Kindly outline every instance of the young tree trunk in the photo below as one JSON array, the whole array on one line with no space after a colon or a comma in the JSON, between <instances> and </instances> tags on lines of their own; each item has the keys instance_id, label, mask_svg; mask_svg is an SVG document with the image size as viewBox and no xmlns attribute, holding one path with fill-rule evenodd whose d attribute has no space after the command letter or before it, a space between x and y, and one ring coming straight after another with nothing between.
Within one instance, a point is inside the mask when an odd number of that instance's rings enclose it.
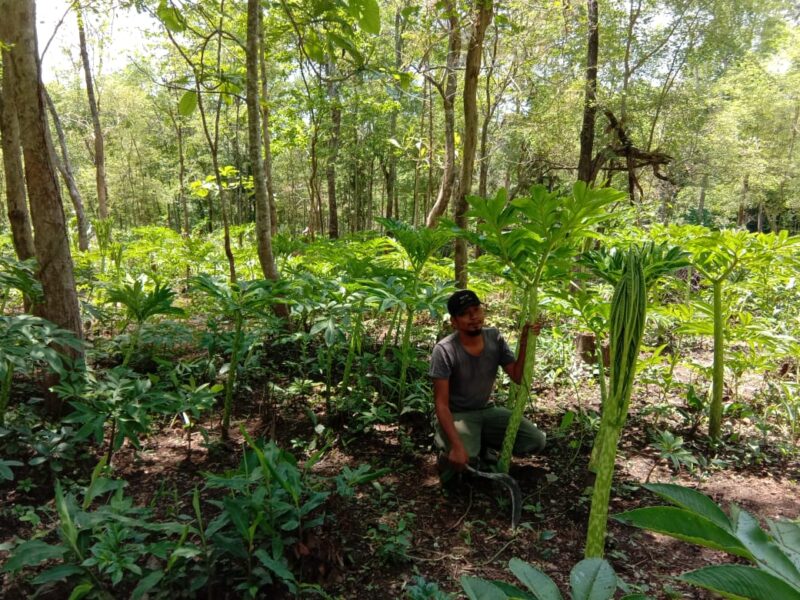
<instances>
[{"instance_id":1,"label":"young tree trunk","mask_svg":"<svg viewBox=\"0 0 800 600\"><path fill-rule=\"evenodd\" d=\"M83 253L89 249L88 226L81 195L72 172L65 136L62 125L54 104L48 92L44 90L45 98L57 136L61 153L61 160L54 154L56 166L66 184L76 217L78 228L78 244L79 248Z\"/></svg>"},{"instance_id":2,"label":"young tree trunk","mask_svg":"<svg viewBox=\"0 0 800 600\"><path fill-rule=\"evenodd\" d=\"M331 239L339 238L336 175L336 162L338 158L339 141L341 125L341 108L338 87L334 80L336 69L334 59L330 58L327 71L329 79L327 85L328 100L330 107L330 130L328 134L328 153L326 165L326 176L328 199L328 232Z\"/></svg>"},{"instance_id":3,"label":"young tree trunk","mask_svg":"<svg viewBox=\"0 0 800 600\"><path fill-rule=\"evenodd\" d=\"M266 279L277 280L279 277L272 249L270 220L271 216L268 204L268 196L261 151L260 107L259 90L259 58L260 0L248 0L246 56L247 72L246 97L247 103L249 155L253 174L255 201L257 250L263 274Z\"/></svg>"},{"instance_id":4,"label":"young tree trunk","mask_svg":"<svg viewBox=\"0 0 800 600\"><path fill-rule=\"evenodd\" d=\"M585 95L582 127L580 134L580 150L577 179L591 184L593 171L593 151L594 133L596 118L596 99L599 41L598 18L598 0L587 0L588 33L587 46L587 57Z\"/></svg>"},{"instance_id":5,"label":"young tree trunk","mask_svg":"<svg viewBox=\"0 0 800 600\"><path fill-rule=\"evenodd\" d=\"M466 61L463 96L464 116L464 127L462 163L455 209L455 223L462 228L466 228L467 197L471 191L477 140L478 111L477 104L477 96L478 78L480 73L483 45L486 30L493 17L493 6L491 2L476 0L473 10L473 22L469 44L466 55ZM457 286L463 288L467 287L467 253L466 240L458 238L455 245L455 271Z\"/></svg>"},{"instance_id":6,"label":"young tree trunk","mask_svg":"<svg viewBox=\"0 0 800 600\"><path fill-rule=\"evenodd\" d=\"M386 175L387 203L387 218L390 218L392 213L400 220L400 213L398 209L397 172L397 157L394 146L387 145L387 155L388 171ZM398 72L402 64L402 15L399 5L395 12L394 45L394 65ZM396 139L397 135L397 130L398 108L394 107L390 115L390 124L389 139ZM399 84L395 83L394 87L398 98L400 90Z\"/></svg>"},{"instance_id":7,"label":"young tree trunk","mask_svg":"<svg viewBox=\"0 0 800 600\"><path fill-rule=\"evenodd\" d=\"M261 81L261 117L264 148L264 173L266 184L270 218L270 228L272 237L278 233L278 214L275 200L272 165L270 121L270 111L268 99L268 80L265 53L264 31L262 18L263 14L259 11L259 61Z\"/></svg>"},{"instance_id":8,"label":"young tree trunk","mask_svg":"<svg viewBox=\"0 0 800 600\"><path fill-rule=\"evenodd\" d=\"M99 115L99 108L96 98L93 82L86 40L82 10L78 4L76 8L80 52L87 90L87 95L92 118L94 139L94 161L96 172L96 180L98 207L98 215L100 219L108 218L107 186L105 172L104 140Z\"/></svg>"},{"instance_id":9,"label":"young tree trunk","mask_svg":"<svg viewBox=\"0 0 800 600\"><path fill-rule=\"evenodd\" d=\"M705 210L705 201L708 184L708 174L704 174L701 183L700 192L698 202L698 220L701 225L705 222L704 216Z\"/></svg>"},{"instance_id":10,"label":"young tree trunk","mask_svg":"<svg viewBox=\"0 0 800 600\"><path fill-rule=\"evenodd\" d=\"M442 178L436 200L426 219L426 225L430 228L435 227L439 219L445 213L451 197L456 175L455 168L455 115L454 104L457 87L457 67L460 61L461 47L461 34L458 20L457 9L453 0L445 0L445 6L449 25L448 50L445 71L445 82L443 86L437 82L431 81L436 87L442 98L444 117L445 158Z\"/></svg>"},{"instance_id":11,"label":"young tree trunk","mask_svg":"<svg viewBox=\"0 0 800 600\"><path fill-rule=\"evenodd\" d=\"M82 337L82 326L63 208L54 168L51 163L52 149L48 145L46 131L47 125L35 28L35 8L33 0L0 0L0 14L5 15L0 23L0 37L14 45L9 53L14 73L14 97L17 107L25 167L25 175L34 233L34 243L38 267L37 276L43 287L43 301L34 308L36 314Z\"/></svg>"},{"instance_id":12,"label":"young tree trunk","mask_svg":"<svg viewBox=\"0 0 800 600\"><path fill-rule=\"evenodd\" d=\"M16 102L12 61L9 52L4 50L2 54L3 77L0 98L0 138L2 138L2 151L8 216L12 235L12 241L17 257L21 260L27 260L36 254L27 203L22 160L20 133Z\"/></svg>"}]
</instances>

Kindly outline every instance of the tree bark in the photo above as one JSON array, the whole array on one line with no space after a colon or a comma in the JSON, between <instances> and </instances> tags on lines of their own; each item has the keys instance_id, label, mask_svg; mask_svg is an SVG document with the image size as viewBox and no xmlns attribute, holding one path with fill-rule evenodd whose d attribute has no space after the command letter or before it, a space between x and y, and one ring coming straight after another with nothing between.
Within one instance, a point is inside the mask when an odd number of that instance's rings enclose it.
<instances>
[{"instance_id":1,"label":"tree bark","mask_svg":"<svg viewBox=\"0 0 800 600\"><path fill-rule=\"evenodd\" d=\"M260 0L248 0L246 56L247 72L247 102L249 154L253 176L255 201L255 212L257 247L260 264L265 278L273 280L279 279L272 250L270 216L267 189L261 152L259 81L259 40L260 18Z\"/></svg>"},{"instance_id":2,"label":"tree bark","mask_svg":"<svg viewBox=\"0 0 800 600\"><path fill-rule=\"evenodd\" d=\"M270 228L272 237L278 233L278 215L274 192L271 145L270 118L270 110L268 98L268 81L265 54L265 48L262 14L260 11L259 16L259 59L261 82L261 118L264 149L264 172L270 216Z\"/></svg>"},{"instance_id":3,"label":"tree bark","mask_svg":"<svg viewBox=\"0 0 800 600\"><path fill-rule=\"evenodd\" d=\"M577 179L591 184L593 173L593 152L594 134L596 119L596 100L599 45L598 14L598 0L587 0L588 29L586 78L584 108L582 126L580 134L580 150Z\"/></svg>"},{"instance_id":4,"label":"tree bark","mask_svg":"<svg viewBox=\"0 0 800 600\"><path fill-rule=\"evenodd\" d=\"M67 147L66 139L61 122L53 102L48 92L44 90L45 98L57 136L61 153L60 161L56 154L54 163L66 184L76 217L78 229L78 246L83 253L89 249L88 225L81 195L76 183L72 170Z\"/></svg>"},{"instance_id":5,"label":"tree bark","mask_svg":"<svg viewBox=\"0 0 800 600\"><path fill-rule=\"evenodd\" d=\"M81 6L77 4L76 9L79 38L80 52L87 90L87 96L93 124L94 146L94 161L96 173L96 181L98 208L98 215L100 219L108 218L107 186L105 172L104 140L99 115L99 108L96 98L87 47L82 10Z\"/></svg>"},{"instance_id":6,"label":"tree bark","mask_svg":"<svg viewBox=\"0 0 800 600\"><path fill-rule=\"evenodd\" d=\"M330 108L330 130L328 134L328 154L326 164L326 174L328 201L328 232L331 239L339 238L336 175L336 162L338 158L339 141L341 126L341 110L338 87L334 80L336 72L336 66L332 56L329 60L327 72L328 76L327 91Z\"/></svg>"},{"instance_id":7,"label":"tree bark","mask_svg":"<svg viewBox=\"0 0 800 600\"><path fill-rule=\"evenodd\" d=\"M457 9L453 0L445 0L445 7L449 24L448 49L445 71L445 81L444 86L431 80L431 84L436 87L442 98L444 117L444 123L445 157L442 178L436 200L426 219L427 228L435 227L439 219L447 209L455 182L455 113L454 106L457 87L457 68L460 60L461 50L461 40Z\"/></svg>"},{"instance_id":8,"label":"tree bark","mask_svg":"<svg viewBox=\"0 0 800 600\"><path fill-rule=\"evenodd\" d=\"M473 23L466 58L463 98L464 116L464 128L462 158L462 163L455 209L455 223L462 228L466 228L467 197L471 191L477 142L478 111L477 100L478 77L480 73L485 32L493 17L493 6L491 2L483 0L476 0L473 10ZM458 238L455 245L455 273L457 286L464 289L467 285L467 253L466 240Z\"/></svg>"},{"instance_id":9,"label":"tree bark","mask_svg":"<svg viewBox=\"0 0 800 600\"><path fill-rule=\"evenodd\" d=\"M5 15L0 24L0 37L14 45L9 53L14 73L14 96L18 109L18 115L25 167L25 175L34 232L34 243L38 267L37 276L43 287L43 301L33 308L36 314L82 337L82 327L63 207L54 168L51 163L52 149L48 144L46 132L47 124L36 36L34 0L0 0L0 14Z\"/></svg>"},{"instance_id":10,"label":"tree bark","mask_svg":"<svg viewBox=\"0 0 800 600\"><path fill-rule=\"evenodd\" d=\"M28 209L25 188L25 179L22 161L20 131L15 98L15 90L13 68L9 52L4 50L2 54L3 76L0 97L0 136L2 140L2 150L5 181L7 210L15 252L19 260L27 260L35 255L34 241ZM4 40L6 32L2 31Z\"/></svg>"}]
</instances>

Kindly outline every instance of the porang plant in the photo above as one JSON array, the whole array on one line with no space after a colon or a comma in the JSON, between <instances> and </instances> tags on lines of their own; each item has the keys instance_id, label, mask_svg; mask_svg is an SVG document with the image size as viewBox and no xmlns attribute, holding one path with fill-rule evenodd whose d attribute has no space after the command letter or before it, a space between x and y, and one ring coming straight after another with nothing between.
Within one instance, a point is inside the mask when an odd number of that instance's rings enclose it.
<instances>
[{"instance_id":1,"label":"porang plant","mask_svg":"<svg viewBox=\"0 0 800 600\"><path fill-rule=\"evenodd\" d=\"M122 329L124 331L127 327L129 322L133 322L133 327L124 356L122 366L128 365L138 345L142 329L146 322L159 315L185 316L185 311L181 308L173 305L175 294L171 288L156 281L151 289L146 289L144 276L131 281L110 287L107 292L107 302L124 306L127 320Z\"/></svg>"},{"instance_id":2,"label":"porang plant","mask_svg":"<svg viewBox=\"0 0 800 600\"><path fill-rule=\"evenodd\" d=\"M721 230L709 232L703 228L694 228L677 231L688 238L684 243L692 255L692 265L705 281L712 285L712 303L695 302L699 314L709 314L713 321L713 353L712 386L708 435L713 440L719 439L722 427L725 359L725 341L730 329L728 318L732 304L725 301L725 284L738 269L760 270L769 267L770 263L791 257L796 251L799 238L789 238L787 231L780 234L754 235L744 231ZM698 332L695 327L688 325L683 327L683 331Z\"/></svg>"},{"instance_id":3,"label":"porang plant","mask_svg":"<svg viewBox=\"0 0 800 600\"><path fill-rule=\"evenodd\" d=\"M762 529L757 518L735 505L730 506L730 517L708 497L697 491L672 484L651 484L643 486L673 505L641 508L619 514L612 517L623 523L670 536L677 539L730 554L748 561L754 565L728 564L705 567L681 575L678 579L728 598L742 598L756 600L800 600L800 523L795 521L767 519L769 533Z\"/></svg>"},{"instance_id":4,"label":"porang plant","mask_svg":"<svg viewBox=\"0 0 800 600\"><path fill-rule=\"evenodd\" d=\"M454 236L451 231L442 227L434 228L415 228L401 222L389 219L379 219L396 242L406 255L410 268L407 273L405 305L405 320L402 332L402 340L400 350L401 364L398 385L398 408L402 410L405 393L405 385L408 368L411 361L411 338L418 301L419 290L422 283L422 273L428 260Z\"/></svg>"},{"instance_id":5,"label":"porang plant","mask_svg":"<svg viewBox=\"0 0 800 600\"><path fill-rule=\"evenodd\" d=\"M523 302L519 317L520 327L525 321L535 322L539 316L539 297L542 284L552 281L567 281L571 279L576 256L586 239L595 235L595 226L608 218L610 205L623 199L625 194L610 188L595 189L576 181L570 193L549 192L544 186L535 186L528 195L509 202L505 190L500 190L494 198L469 197L470 209L469 215L477 219L477 234L461 230L460 234L479 246L499 263L499 271L512 283ZM511 396L512 414L504 440L499 466L504 471L508 471L514 442L528 398L529 389L536 358L536 336L518 342L528 346L522 381Z\"/></svg>"},{"instance_id":6,"label":"porang plant","mask_svg":"<svg viewBox=\"0 0 800 600\"><path fill-rule=\"evenodd\" d=\"M585 554L587 558L603 556L609 500L618 442L628 414L639 351L645 327L648 285L652 285L657 278L672 270L686 265L686 255L680 250L650 243L640 248L635 247L613 256L607 261L595 261L597 274L616 283L610 311L610 375L607 393L602 406L600 427L594 445L590 467L597 475L593 492Z\"/></svg>"},{"instance_id":7,"label":"porang plant","mask_svg":"<svg viewBox=\"0 0 800 600\"><path fill-rule=\"evenodd\" d=\"M191 280L193 288L201 292L211 299L218 316L229 322L232 328L232 342L230 350L230 358L226 368L225 393L221 431L222 439L228 439L233 397L245 340L245 328L248 318L262 318L270 305L279 302L285 302L284 283L264 280L245 281L229 284L220 282L206 275L200 275Z\"/></svg>"}]
</instances>

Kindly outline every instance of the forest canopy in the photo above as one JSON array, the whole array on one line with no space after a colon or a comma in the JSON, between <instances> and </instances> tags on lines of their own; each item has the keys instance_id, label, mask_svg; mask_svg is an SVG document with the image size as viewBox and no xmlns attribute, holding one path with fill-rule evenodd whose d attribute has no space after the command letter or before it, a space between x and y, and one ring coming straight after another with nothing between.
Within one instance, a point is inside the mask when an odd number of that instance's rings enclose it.
<instances>
[{"instance_id":1,"label":"forest canopy","mask_svg":"<svg viewBox=\"0 0 800 600\"><path fill-rule=\"evenodd\" d=\"M791 3L776 0L704 1L599 2L594 134L589 179L628 191L646 221L739 225L762 231L797 228L798 128L798 28ZM463 2L396 3L328 1L263 3L261 104L269 142L268 179L277 231L331 235L377 228L375 216L393 216L414 224L424 223L449 173L458 180L463 152L465 63L473 22L473 7ZM252 169L247 150L246 69L246 2L107 2L84 2L82 14L105 148L109 213L118 227L158 224L180 229L221 227L220 190L229 196L232 225L254 219ZM557 187L578 178L585 99L589 15L586 2L497 3L484 34L476 93L476 145L471 193L486 196L505 186L513 197L538 182ZM62 124L68 155L90 219L100 215L95 180L92 121L77 39L64 39L74 28L75 14L67 14L43 61L48 68L47 89ZM140 50L123 48L135 32L116 38L120 23L135 16ZM53 31L42 32L41 49ZM38 11L57 12L48 4Z\"/></svg>"}]
</instances>

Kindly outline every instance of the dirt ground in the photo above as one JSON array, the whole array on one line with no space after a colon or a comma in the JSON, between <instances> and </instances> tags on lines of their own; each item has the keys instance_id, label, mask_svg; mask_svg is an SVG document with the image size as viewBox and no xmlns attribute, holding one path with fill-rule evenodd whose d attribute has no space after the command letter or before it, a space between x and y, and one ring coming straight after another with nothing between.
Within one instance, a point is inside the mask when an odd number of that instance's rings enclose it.
<instances>
[{"instance_id":1,"label":"dirt ground","mask_svg":"<svg viewBox=\"0 0 800 600\"><path fill-rule=\"evenodd\" d=\"M534 564L554 578L564 593L568 588L569 569L582 558L589 506L587 466L591 437L576 424L559 433L562 415L576 404L569 391L544 390L533 417L550 436L544 455L515 460L511 472L520 484L524 498L523 524L515 530L510 529L511 506L504 491L485 480L466 479L450 491L444 491L439 483L428 417L417 415L396 426L379 426L357 434L331 429L331 449L312 469L321 479L365 463L390 471L373 483L362 485L353 498L329 497L324 527L307 533L302 552L295 555L293 567L308 582L318 583L332 598L404 598L417 576L447 592L461 594L459 579L463 574L514 582L506 564L513 556ZM732 459L726 468L688 474L685 469L675 473L648 445L648 422L638 415L647 389L639 389L620 447L609 514L659 502L640 485L644 482L672 482L697 488L726 507L733 502L762 518L797 518L800 514L797 453L789 460L766 452L764 461L741 467ZM191 490L203 482L203 471L219 472L238 463L239 451L211 456L194 434L191 457L187 458L186 437L177 425L148 439L141 452L125 446L115 458L115 475L128 481L128 490L140 504L177 502L185 512L191 512ZM704 592L677 582L673 577L707 564L733 562L734 558L610 521L607 556L620 577L635 590L659 598L705 598ZM293 441L314 439L314 423L300 403L280 407L274 414L263 414L263 407L241 403L235 426L242 422L254 436L274 431L278 444L289 450ZM8 516L14 503L31 504L37 499L12 489L0 497L0 511ZM0 544L30 531L29 524L5 520L0 526ZM24 598L27 590L5 579L4 598ZM687 438L687 447L698 453L708 452L701 438ZM274 590L264 597L283 597Z\"/></svg>"}]
</instances>

